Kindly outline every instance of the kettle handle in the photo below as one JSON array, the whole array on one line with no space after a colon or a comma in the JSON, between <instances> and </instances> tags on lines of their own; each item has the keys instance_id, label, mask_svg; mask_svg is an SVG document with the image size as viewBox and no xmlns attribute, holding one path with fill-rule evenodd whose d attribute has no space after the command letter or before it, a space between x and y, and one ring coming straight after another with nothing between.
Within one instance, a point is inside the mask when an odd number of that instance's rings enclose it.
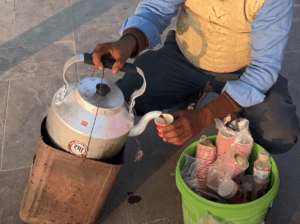
<instances>
[{"instance_id":1,"label":"kettle handle","mask_svg":"<svg viewBox=\"0 0 300 224\"><path fill-rule=\"evenodd\" d=\"M133 92L130 98L128 109L129 109L129 113L132 118L134 117L133 108L135 104L135 99L140 96L145 92L146 86L146 80L143 71L139 68L134 65L129 63L125 63L125 65L122 71L127 72L133 74L138 74L142 76L143 80L143 84L141 88ZM93 65L92 54L87 53L83 53L85 54L77 55L69 59L65 64L63 70L63 79L66 84L59 98L59 102L63 100L68 91L69 87L68 83L65 78L65 74L68 68L74 63L80 61L82 61L87 64ZM102 60L104 67L108 68L112 68L112 67L115 62L116 61L108 58L105 58Z\"/></svg>"},{"instance_id":2,"label":"kettle handle","mask_svg":"<svg viewBox=\"0 0 300 224\"><path fill-rule=\"evenodd\" d=\"M130 63L125 63L125 64L122 70L121 71L133 74L139 74L136 66ZM113 66L116 61L112 59L106 57L102 57L101 60L105 69L106 68L112 69ZM84 63L91 65L94 65L93 61L92 54L88 53L84 53Z\"/></svg>"}]
</instances>

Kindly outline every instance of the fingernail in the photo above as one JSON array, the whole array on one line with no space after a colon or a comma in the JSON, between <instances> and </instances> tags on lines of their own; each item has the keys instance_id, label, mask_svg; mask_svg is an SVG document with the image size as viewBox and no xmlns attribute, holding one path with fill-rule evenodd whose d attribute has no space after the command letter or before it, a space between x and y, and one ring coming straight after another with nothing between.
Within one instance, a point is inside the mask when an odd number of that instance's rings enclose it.
<instances>
[{"instance_id":1,"label":"fingernail","mask_svg":"<svg viewBox=\"0 0 300 224\"><path fill-rule=\"evenodd\" d=\"M166 141L165 137L164 139L163 137L163 141Z\"/></svg>"},{"instance_id":2,"label":"fingernail","mask_svg":"<svg viewBox=\"0 0 300 224\"><path fill-rule=\"evenodd\" d=\"M118 70L114 69L111 71L115 74L118 72L116 71Z\"/></svg>"},{"instance_id":3,"label":"fingernail","mask_svg":"<svg viewBox=\"0 0 300 224\"><path fill-rule=\"evenodd\" d=\"M103 67L99 66L99 69L102 70L103 70Z\"/></svg>"}]
</instances>

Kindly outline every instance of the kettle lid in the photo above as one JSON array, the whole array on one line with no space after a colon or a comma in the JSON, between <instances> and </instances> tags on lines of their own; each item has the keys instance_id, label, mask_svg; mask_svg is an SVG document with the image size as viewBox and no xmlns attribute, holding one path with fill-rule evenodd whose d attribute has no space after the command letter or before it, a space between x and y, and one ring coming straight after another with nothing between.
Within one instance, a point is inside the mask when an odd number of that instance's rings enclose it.
<instances>
[{"instance_id":1,"label":"kettle lid","mask_svg":"<svg viewBox=\"0 0 300 224\"><path fill-rule=\"evenodd\" d=\"M82 80L81 81L77 86L76 90L79 94L81 99L83 100L85 105L88 104L89 107L94 107L92 111L99 106L99 109L112 109L110 110L121 108L124 102L124 96L121 90L113 83L107 80L96 77L89 77L91 78L86 78Z\"/></svg>"}]
</instances>

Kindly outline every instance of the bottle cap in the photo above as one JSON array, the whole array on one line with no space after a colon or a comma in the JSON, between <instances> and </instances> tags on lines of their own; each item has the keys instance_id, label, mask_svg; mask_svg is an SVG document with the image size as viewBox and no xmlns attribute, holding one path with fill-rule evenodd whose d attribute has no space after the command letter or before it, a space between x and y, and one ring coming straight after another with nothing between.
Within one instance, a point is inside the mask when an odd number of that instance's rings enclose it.
<instances>
[{"instance_id":1,"label":"bottle cap","mask_svg":"<svg viewBox=\"0 0 300 224\"><path fill-rule=\"evenodd\" d=\"M266 151L262 151L264 152L260 152L259 155L259 159L265 161L269 160L269 153Z\"/></svg>"}]
</instances>

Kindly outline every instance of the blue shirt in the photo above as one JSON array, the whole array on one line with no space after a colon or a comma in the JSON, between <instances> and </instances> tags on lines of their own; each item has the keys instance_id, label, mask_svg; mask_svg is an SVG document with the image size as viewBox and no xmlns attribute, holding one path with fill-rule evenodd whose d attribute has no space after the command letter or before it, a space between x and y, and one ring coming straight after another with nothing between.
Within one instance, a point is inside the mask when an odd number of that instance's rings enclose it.
<instances>
[{"instance_id":1,"label":"blue shirt","mask_svg":"<svg viewBox=\"0 0 300 224\"><path fill-rule=\"evenodd\" d=\"M292 21L292 17L294 5L294 0L266 0L263 6L258 12L253 22L251 32L251 48L252 52L251 57L251 62L244 73L239 80L231 81L227 81L222 91L226 91L238 104L244 107L249 107L263 102L265 98L265 94L273 85L277 80L281 66L285 50ZM151 0L144 0L138 5L134 16L127 18L120 31L121 35L126 28L134 27L143 31L147 37L150 49L159 46L161 41L160 36L164 30L168 27L172 18L177 15L178 9L186 0L161 0L157 1Z\"/></svg>"}]
</instances>

